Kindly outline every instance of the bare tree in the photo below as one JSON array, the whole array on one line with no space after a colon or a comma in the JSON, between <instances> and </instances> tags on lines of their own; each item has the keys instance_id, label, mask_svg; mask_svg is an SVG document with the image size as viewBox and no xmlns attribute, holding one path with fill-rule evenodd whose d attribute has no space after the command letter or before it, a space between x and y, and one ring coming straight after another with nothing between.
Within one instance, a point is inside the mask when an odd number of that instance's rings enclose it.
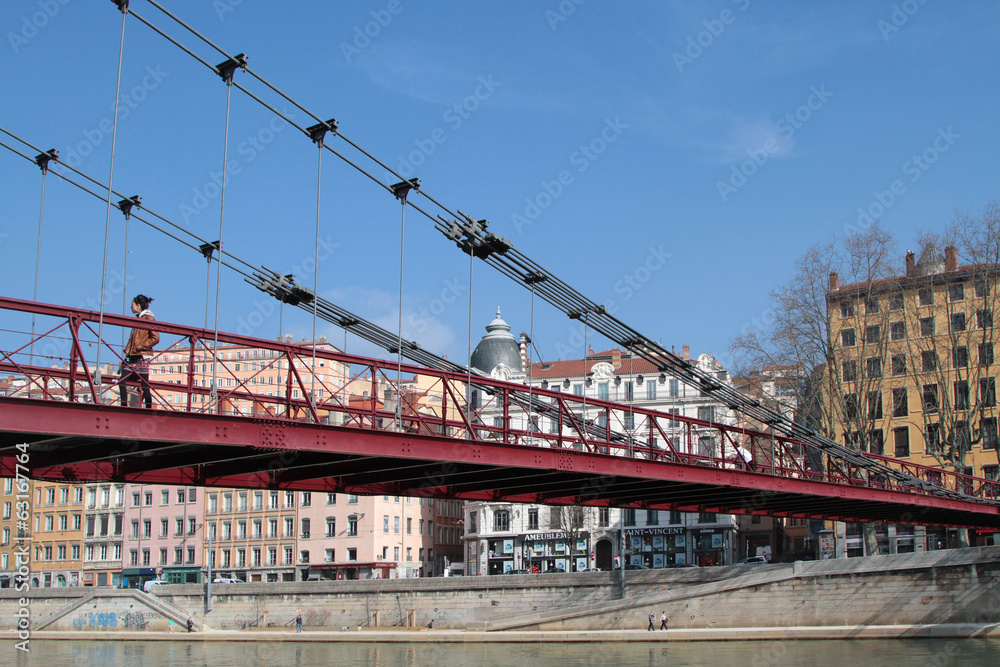
<instances>
[{"instance_id":1,"label":"bare tree","mask_svg":"<svg viewBox=\"0 0 1000 667\"><path fill-rule=\"evenodd\" d=\"M884 419L883 390L886 373L882 365L889 339L889 313L896 297L886 279L899 274L893 237L877 223L852 234L841 244L831 241L812 247L796 263L792 280L771 293L773 304L770 320L761 326L745 329L729 346L742 375L747 369L781 365L798 380L788 386L799 409L809 413L812 426L832 439L842 440L849 446L875 453L883 453L882 431L875 426ZM874 553L877 545L873 526L866 524L864 529L867 553Z\"/></svg>"}]
</instances>

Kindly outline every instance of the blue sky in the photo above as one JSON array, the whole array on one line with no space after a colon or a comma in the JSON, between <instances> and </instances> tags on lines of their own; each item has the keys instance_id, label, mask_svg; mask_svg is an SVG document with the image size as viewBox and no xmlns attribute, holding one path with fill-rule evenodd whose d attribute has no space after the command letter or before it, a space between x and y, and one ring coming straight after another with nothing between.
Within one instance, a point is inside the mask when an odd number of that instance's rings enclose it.
<instances>
[{"instance_id":1,"label":"blue sky","mask_svg":"<svg viewBox=\"0 0 1000 667\"><path fill-rule=\"evenodd\" d=\"M229 53L246 53L253 70L324 119L336 118L342 133L403 175L421 178L422 190L447 206L490 221L490 229L594 301L612 301L616 317L663 344L727 358L731 337L767 316L769 291L788 279L801 252L875 216L897 236L901 255L922 232L943 230L958 209L976 211L997 195L1000 4L981 2L617 2L458 3L381 0L349 3L163 0L164 5ZM227 89L215 74L130 15L126 21L114 188L141 196L144 205L208 240L218 239ZM34 0L0 5L0 125L107 183L122 15L108 1ZM229 115L229 179L222 236L229 253L313 283L311 266L317 235L317 150L306 137L234 88ZM395 332L399 315L400 205L370 180L327 152L322 161L319 285L322 296ZM402 335L464 364L470 316L469 261L422 216L406 215ZM38 300L77 307L100 295L106 205L53 177L46 180ZM126 294L151 294L158 319L202 326L208 293L214 310L215 277L206 291L206 263L199 254L137 223L129 226ZM41 188L40 170L0 148L0 247L6 296L32 298ZM311 317L286 308L283 314L237 275L222 274L219 328L271 338L281 332L311 336ZM515 333L532 328L531 294L477 261L471 286L473 345L499 305ZM583 334L563 315L536 298L533 339L545 359L580 356ZM108 243L109 311L122 312L120 278L126 258L124 217L112 210ZM132 9L214 65L225 59L144 0L133 0ZM315 122L242 72L235 77L304 126ZM335 139L329 143L387 183L396 179ZM349 338L349 352L389 356ZM342 344L342 332L321 322L319 330ZM611 345L591 332L587 342L597 350Z\"/></svg>"}]
</instances>

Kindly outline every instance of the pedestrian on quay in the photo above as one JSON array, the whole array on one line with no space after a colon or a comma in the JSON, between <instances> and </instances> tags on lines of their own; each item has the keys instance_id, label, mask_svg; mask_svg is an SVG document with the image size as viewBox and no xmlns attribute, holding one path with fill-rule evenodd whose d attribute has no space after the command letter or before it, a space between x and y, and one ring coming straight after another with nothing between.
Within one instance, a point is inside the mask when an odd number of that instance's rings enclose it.
<instances>
[{"instance_id":1,"label":"pedestrian on quay","mask_svg":"<svg viewBox=\"0 0 1000 667\"><path fill-rule=\"evenodd\" d=\"M153 354L153 348L159 341L159 335L156 331L135 327L131 332L128 342L123 351L123 359L119 368L119 377L120 405L128 406L128 383L133 380L138 381L144 405L148 409L152 407L152 399L149 381L149 364ZM148 308L153 299L139 293L132 301L131 310L140 320L156 321L153 314Z\"/></svg>"},{"instance_id":2,"label":"pedestrian on quay","mask_svg":"<svg viewBox=\"0 0 1000 667\"><path fill-rule=\"evenodd\" d=\"M192 617L188 617L186 624L187 628L187 630L189 633L193 632L193 626L194 626Z\"/></svg>"},{"instance_id":3,"label":"pedestrian on quay","mask_svg":"<svg viewBox=\"0 0 1000 667\"><path fill-rule=\"evenodd\" d=\"M647 631L654 631L655 612L650 611L648 618L648 626Z\"/></svg>"},{"instance_id":4,"label":"pedestrian on quay","mask_svg":"<svg viewBox=\"0 0 1000 667\"><path fill-rule=\"evenodd\" d=\"M660 630L668 630L667 623L667 618L665 610L661 612L660 621L661 621L660 626Z\"/></svg>"},{"instance_id":5,"label":"pedestrian on quay","mask_svg":"<svg viewBox=\"0 0 1000 667\"><path fill-rule=\"evenodd\" d=\"M296 632L301 634L303 626L303 621L302 617L301 612L297 612L296 620Z\"/></svg>"}]
</instances>

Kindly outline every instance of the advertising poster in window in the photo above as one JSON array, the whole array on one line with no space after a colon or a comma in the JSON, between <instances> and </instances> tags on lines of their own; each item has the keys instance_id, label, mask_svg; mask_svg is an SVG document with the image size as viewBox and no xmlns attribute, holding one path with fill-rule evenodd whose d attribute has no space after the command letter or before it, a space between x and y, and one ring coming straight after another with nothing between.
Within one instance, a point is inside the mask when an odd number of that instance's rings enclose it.
<instances>
[{"instance_id":1,"label":"advertising poster in window","mask_svg":"<svg viewBox=\"0 0 1000 667\"><path fill-rule=\"evenodd\" d=\"M565 542L561 541L556 541L554 544L553 554L565 554L566 550Z\"/></svg>"},{"instance_id":2,"label":"advertising poster in window","mask_svg":"<svg viewBox=\"0 0 1000 667\"><path fill-rule=\"evenodd\" d=\"M663 536L656 535L658 536L653 536L652 541L652 548L657 551L662 550L663 548L664 540Z\"/></svg>"},{"instance_id":3,"label":"advertising poster in window","mask_svg":"<svg viewBox=\"0 0 1000 667\"><path fill-rule=\"evenodd\" d=\"M713 549L718 549L722 548L723 544L723 536L720 534L713 534L711 542Z\"/></svg>"},{"instance_id":4,"label":"advertising poster in window","mask_svg":"<svg viewBox=\"0 0 1000 667\"><path fill-rule=\"evenodd\" d=\"M665 566L664 558L664 554L654 554L653 559L653 568L661 568Z\"/></svg>"},{"instance_id":5,"label":"advertising poster in window","mask_svg":"<svg viewBox=\"0 0 1000 667\"><path fill-rule=\"evenodd\" d=\"M584 571L587 567L587 559L578 557L576 560L576 571Z\"/></svg>"},{"instance_id":6,"label":"advertising poster in window","mask_svg":"<svg viewBox=\"0 0 1000 667\"><path fill-rule=\"evenodd\" d=\"M503 542L503 553L506 555L512 555L514 550L514 539L505 539Z\"/></svg>"},{"instance_id":7,"label":"advertising poster in window","mask_svg":"<svg viewBox=\"0 0 1000 667\"><path fill-rule=\"evenodd\" d=\"M678 548L682 548L686 547L685 535L677 535L675 538L675 542L674 546Z\"/></svg>"},{"instance_id":8,"label":"advertising poster in window","mask_svg":"<svg viewBox=\"0 0 1000 667\"><path fill-rule=\"evenodd\" d=\"M586 552L587 548L587 540L581 539L576 541L576 552L578 553L582 552Z\"/></svg>"}]
</instances>

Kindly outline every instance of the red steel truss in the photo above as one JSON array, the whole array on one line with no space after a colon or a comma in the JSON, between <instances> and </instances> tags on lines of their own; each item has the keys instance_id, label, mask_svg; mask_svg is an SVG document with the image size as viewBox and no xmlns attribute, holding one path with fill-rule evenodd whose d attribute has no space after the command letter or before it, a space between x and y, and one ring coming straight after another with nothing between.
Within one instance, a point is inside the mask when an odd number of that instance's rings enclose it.
<instances>
[{"instance_id":1,"label":"red steel truss","mask_svg":"<svg viewBox=\"0 0 1000 667\"><path fill-rule=\"evenodd\" d=\"M445 497L539 503L626 506L693 511L766 514L829 519L1000 528L1000 483L867 454L919 484L869 470L790 438L754 430L484 378L464 374L343 354L326 347L287 343L160 322L149 325L161 333L159 358L177 368L169 383L152 374L153 410L118 406L117 370L123 341L135 318L0 298L0 378L6 378L0 400L0 475L62 481L112 481ZM227 353L234 348L256 350L253 373L239 372ZM281 372L281 385L262 384L264 375ZM314 363L337 373L312 374ZM366 399L351 395L366 386Z\"/></svg>"}]
</instances>

